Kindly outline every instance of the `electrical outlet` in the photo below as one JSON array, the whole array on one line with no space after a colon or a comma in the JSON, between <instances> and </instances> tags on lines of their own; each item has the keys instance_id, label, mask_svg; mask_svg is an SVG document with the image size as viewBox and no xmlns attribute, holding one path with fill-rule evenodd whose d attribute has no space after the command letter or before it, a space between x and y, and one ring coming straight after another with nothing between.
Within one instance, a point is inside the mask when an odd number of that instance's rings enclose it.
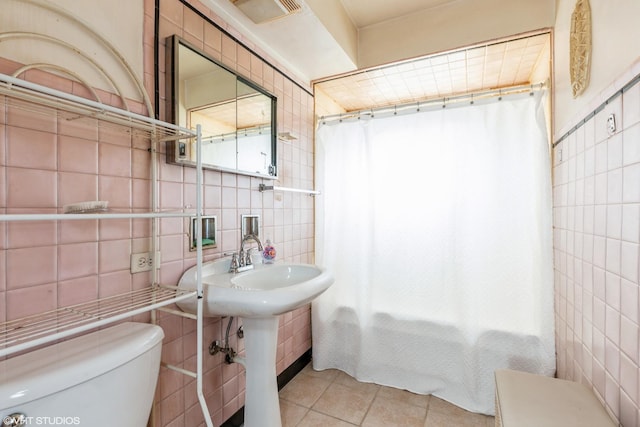
<instances>
[{"instance_id":1,"label":"electrical outlet","mask_svg":"<svg viewBox=\"0 0 640 427\"><path fill-rule=\"evenodd\" d=\"M160 252L156 251L154 257L152 252L148 252L131 254L130 263L130 267L131 273L136 273L140 272L149 271L158 266L160 262Z\"/></svg>"},{"instance_id":2,"label":"electrical outlet","mask_svg":"<svg viewBox=\"0 0 640 427\"><path fill-rule=\"evenodd\" d=\"M609 135L613 135L616 131L617 130L616 123L615 115L614 114L610 114L607 119L607 131Z\"/></svg>"}]
</instances>

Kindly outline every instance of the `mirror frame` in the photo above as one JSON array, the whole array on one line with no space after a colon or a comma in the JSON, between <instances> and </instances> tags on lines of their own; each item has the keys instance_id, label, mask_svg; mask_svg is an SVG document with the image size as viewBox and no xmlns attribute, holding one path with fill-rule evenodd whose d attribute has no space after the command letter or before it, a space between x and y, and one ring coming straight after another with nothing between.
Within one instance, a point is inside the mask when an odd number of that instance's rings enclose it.
<instances>
[{"instance_id":1,"label":"mirror frame","mask_svg":"<svg viewBox=\"0 0 640 427\"><path fill-rule=\"evenodd\" d=\"M277 179L277 97L255 83L242 76L219 61L211 57L177 35L173 35L166 38L166 90L167 120L179 126L178 120L179 60L179 49L181 45L187 48L235 76L236 80L248 86L266 96L271 100L271 156L268 175L264 174L225 167L203 162L203 168L220 171L269 179ZM166 141L167 163L185 166L195 167L196 162L180 155L188 152L185 141Z\"/></svg>"}]
</instances>

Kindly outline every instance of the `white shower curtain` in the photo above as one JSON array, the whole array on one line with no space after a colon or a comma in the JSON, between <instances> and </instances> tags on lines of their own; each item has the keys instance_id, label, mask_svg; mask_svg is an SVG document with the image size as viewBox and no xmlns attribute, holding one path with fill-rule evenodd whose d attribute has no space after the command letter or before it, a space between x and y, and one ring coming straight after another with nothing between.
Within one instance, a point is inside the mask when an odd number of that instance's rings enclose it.
<instances>
[{"instance_id":1,"label":"white shower curtain","mask_svg":"<svg viewBox=\"0 0 640 427\"><path fill-rule=\"evenodd\" d=\"M493 414L494 369L509 368L550 375L555 371L553 314L552 231L550 164L541 91L532 96L515 96L484 104L320 126L317 133L317 187L323 192L316 202L316 262L335 274L335 284L312 304L313 360L314 369L338 368L363 381L435 395L474 412Z\"/></svg>"}]
</instances>

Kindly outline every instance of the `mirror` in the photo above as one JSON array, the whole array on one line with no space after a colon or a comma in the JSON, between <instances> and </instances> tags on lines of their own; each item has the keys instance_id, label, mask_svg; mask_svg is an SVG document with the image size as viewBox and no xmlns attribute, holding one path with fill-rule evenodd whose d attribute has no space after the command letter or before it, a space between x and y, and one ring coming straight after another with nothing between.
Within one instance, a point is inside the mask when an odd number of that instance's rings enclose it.
<instances>
[{"instance_id":1,"label":"mirror","mask_svg":"<svg viewBox=\"0 0 640 427\"><path fill-rule=\"evenodd\" d=\"M202 138L202 167L254 176L275 179L277 174L276 159L276 98L257 85L243 78L178 37L174 35L167 39L167 95L170 99L168 115L174 124L193 129L200 123ZM167 159L170 163L195 166L195 141L167 142Z\"/></svg>"}]
</instances>

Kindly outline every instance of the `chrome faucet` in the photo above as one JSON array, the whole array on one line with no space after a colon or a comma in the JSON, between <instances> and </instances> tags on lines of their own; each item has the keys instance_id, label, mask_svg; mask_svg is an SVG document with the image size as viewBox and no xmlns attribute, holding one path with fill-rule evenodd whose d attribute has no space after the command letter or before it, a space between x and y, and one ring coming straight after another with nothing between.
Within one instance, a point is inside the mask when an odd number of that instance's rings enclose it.
<instances>
[{"instance_id":1,"label":"chrome faucet","mask_svg":"<svg viewBox=\"0 0 640 427\"><path fill-rule=\"evenodd\" d=\"M245 255L244 247L246 242L250 240L254 240L257 243L259 251L263 251L263 247L261 242L257 235L253 234L248 234L243 237L241 242L241 246L238 254L233 254L230 272L235 273L245 271L253 268L251 257L251 247Z\"/></svg>"},{"instance_id":2,"label":"chrome faucet","mask_svg":"<svg viewBox=\"0 0 640 427\"><path fill-rule=\"evenodd\" d=\"M245 256L244 252L244 246L247 241L253 240L257 243L259 251L263 251L263 247L261 242L257 235L253 234L246 234L242 240L240 249L239 254L239 262L241 267L248 265L252 265L250 253L250 249Z\"/></svg>"}]
</instances>

